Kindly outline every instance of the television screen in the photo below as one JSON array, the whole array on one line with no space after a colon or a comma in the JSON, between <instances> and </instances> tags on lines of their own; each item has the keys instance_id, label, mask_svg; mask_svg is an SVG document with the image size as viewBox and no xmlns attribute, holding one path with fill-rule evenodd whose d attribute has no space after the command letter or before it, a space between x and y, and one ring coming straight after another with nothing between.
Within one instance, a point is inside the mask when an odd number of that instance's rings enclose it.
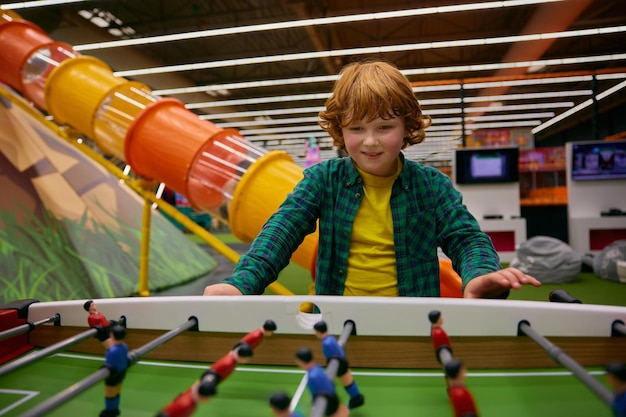
<instances>
[{"instance_id":1,"label":"television screen","mask_svg":"<svg viewBox=\"0 0 626 417\"><path fill-rule=\"evenodd\" d=\"M626 141L596 141L590 142L572 143L572 180L599 180L626 179Z\"/></svg>"},{"instance_id":2,"label":"television screen","mask_svg":"<svg viewBox=\"0 0 626 417\"><path fill-rule=\"evenodd\" d=\"M455 171L455 180L457 184L481 184L498 183L517 182L519 179L518 167L519 151L517 147L502 147L500 148L468 148L456 149Z\"/></svg>"}]
</instances>

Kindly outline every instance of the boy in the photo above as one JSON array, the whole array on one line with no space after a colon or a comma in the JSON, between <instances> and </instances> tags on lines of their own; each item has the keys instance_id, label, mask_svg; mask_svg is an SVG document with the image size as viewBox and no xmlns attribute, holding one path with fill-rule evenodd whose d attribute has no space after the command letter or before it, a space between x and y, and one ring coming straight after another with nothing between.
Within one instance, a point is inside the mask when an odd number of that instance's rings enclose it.
<instances>
[{"instance_id":1,"label":"boy","mask_svg":"<svg viewBox=\"0 0 626 417\"><path fill-rule=\"evenodd\" d=\"M332 136L335 146L346 151L349 157L329 160L305 169L303 178L260 231L248 252L241 257L232 274L220 283L206 287L204 295L262 294L266 286L276 280L279 272L288 265L291 256L307 234L314 232L319 219L319 246L315 272L315 293L319 295L440 296L438 247L442 248L462 278L464 298L505 298L510 290L528 284L539 286L540 282L514 268L501 269L498 256L488 236L481 231L476 220L462 203L461 194L453 188L449 178L436 169L405 159L402 150L425 139L425 130L430 124L430 118L423 115L408 79L393 65L377 61L350 64L344 68L324 111L320 112L320 126Z\"/></svg>"}]
</instances>

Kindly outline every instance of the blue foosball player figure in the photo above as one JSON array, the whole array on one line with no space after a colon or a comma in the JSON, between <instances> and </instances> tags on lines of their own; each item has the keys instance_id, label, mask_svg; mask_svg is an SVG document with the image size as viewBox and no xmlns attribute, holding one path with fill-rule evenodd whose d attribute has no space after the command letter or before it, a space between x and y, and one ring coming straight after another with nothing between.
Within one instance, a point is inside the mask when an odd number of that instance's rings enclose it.
<instances>
[{"instance_id":1,"label":"blue foosball player figure","mask_svg":"<svg viewBox=\"0 0 626 417\"><path fill-rule=\"evenodd\" d=\"M626 364L617 362L613 362L606 366L606 376L607 382L612 388L615 394L612 406L614 417L626 417Z\"/></svg>"},{"instance_id":2,"label":"blue foosball player figure","mask_svg":"<svg viewBox=\"0 0 626 417\"><path fill-rule=\"evenodd\" d=\"M316 399L321 396L326 398L327 401L324 415L334 417L347 417L350 413L348 408L340 401L336 393L333 382L328 377L323 367L318 364L314 361L311 349L307 348L301 348L296 353L296 364L302 369L306 371L307 379L307 387L311 394L313 403L315 403Z\"/></svg>"},{"instance_id":3,"label":"blue foosball player figure","mask_svg":"<svg viewBox=\"0 0 626 417\"><path fill-rule=\"evenodd\" d=\"M328 363L331 359L335 358L339 360L339 364L337 376L344 388L350 397L349 404L349 408L352 409L362 406L364 403L364 397L361 393L358 386L353 377L349 368L349 364L345 354L344 350L334 335L329 334L326 322L320 321L314 325L315 336L322 341L322 350Z\"/></svg>"},{"instance_id":4,"label":"blue foosball player figure","mask_svg":"<svg viewBox=\"0 0 626 417\"><path fill-rule=\"evenodd\" d=\"M105 381L105 408L99 415L99 417L116 417L120 415L119 407L121 386L126 374L126 370L129 364L128 357L128 349L124 340L126 335L126 331L124 327L117 325L112 327L110 333L111 345L107 350L105 356L105 363L103 366L110 370L110 374Z\"/></svg>"},{"instance_id":5,"label":"blue foosball player figure","mask_svg":"<svg viewBox=\"0 0 626 417\"><path fill-rule=\"evenodd\" d=\"M291 400L287 393L281 391L274 394L269 398L269 404L272 412L275 417L304 417L303 415L296 411L291 412L290 408Z\"/></svg>"}]
</instances>

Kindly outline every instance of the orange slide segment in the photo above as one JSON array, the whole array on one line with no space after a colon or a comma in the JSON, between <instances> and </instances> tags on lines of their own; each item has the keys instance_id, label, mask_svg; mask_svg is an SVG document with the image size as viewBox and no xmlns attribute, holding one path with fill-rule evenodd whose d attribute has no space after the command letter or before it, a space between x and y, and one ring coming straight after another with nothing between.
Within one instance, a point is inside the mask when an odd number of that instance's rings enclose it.
<instances>
[{"instance_id":1,"label":"orange slide segment","mask_svg":"<svg viewBox=\"0 0 626 417\"><path fill-rule=\"evenodd\" d=\"M200 119L178 100L154 96L148 86L114 76L108 65L96 58L80 55L68 45L53 41L37 26L20 18L16 14L0 11L0 81L18 90L37 107L48 111L58 123L68 125L91 138L103 151L126 161L137 175L164 183L173 190L186 196L195 208L209 213L228 222L234 235L245 241L251 241L266 221L302 177L302 170L288 154L279 151L269 152L246 141L236 130L224 129ZM318 240L317 231L308 236L291 259L305 269L313 270ZM441 287L446 296L460 296L460 278L451 274L441 275L450 281Z\"/></svg>"}]
</instances>

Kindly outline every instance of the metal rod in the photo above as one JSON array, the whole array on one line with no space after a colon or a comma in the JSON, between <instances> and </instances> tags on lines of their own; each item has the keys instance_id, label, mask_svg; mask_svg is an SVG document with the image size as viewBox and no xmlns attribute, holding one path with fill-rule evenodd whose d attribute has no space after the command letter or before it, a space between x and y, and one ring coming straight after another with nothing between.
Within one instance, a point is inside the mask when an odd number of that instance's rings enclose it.
<instances>
[{"instance_id":1,"label":"metal rod","mask_svg":"<svg viewBox=\"0 0 626 417\"><path fill-rule=\"evenodd\" d=\"M97 383L107 378L111 372L109 368L103 367L96 372L49 399L23 414L22 417L36 417L41 416L51 411L70 399L76 396ZM132 351L128 354L129 367L138 361L139 358L155 349L171 339L175 336L193 327L197 328L198 322L197 317L191 317L187 322L146 344L139 348Z\"/></svg>"},{"instance_id":2,"label":"metal rod","mask_svg":"<svg viewBox=\"0 0 626 417\"><path fill-rule=\"evenodd\" d=\"M609 406L612 406L613 395L609 389L588 373L585 369L569 356L560 348L532 329L527 321L521 321L518 326L519 331L529 337L545 350L549 357L558 364L565 366L569 370L582 382L586 385L604 402Z\"/></svg>"},{"instance_id":3,"label":"metal rod","mask_svg":"<svg viewBox=\"0 0 626 417\"><path fill-rule=\"evenodd\" d=\"M47 318L34 323L28 322L19 326L7 330L0 333L0 341L16 336L20 334L27 333L31 331L36 327L48 323L53 323L58 322L60 319L59 313L55 315Z\"/></svg>"},{"instance_id":4,"label":"metal rod","mask_svg":"<svg viewBox=\"0 0 626 417\"><path fill-rule=\"evenodd\" d=\"M91 375L78 382L33 408L25 412L21 417L36 417L44 415L53 410L64 403L68 400L74 397L101 381L105 379L110 375L111 371L110 369L105 367L100 369Z\"/></svg>"},{"instance_id":5,"label":"metal rod","mask_svg":"<svg viewBox=\"0 0 626 417\"><path fill-rule=\"evenodd\" d=\"M98 328L92 328L88 330L43 349L32 353L0 367L0 377L21 367L31 363L37 360L68 348L95 336L98 332Z\"/></svg>"},{"instance_id":6,"label":"metal rod","mask_svg":"<svg viewBox=\"0 0 626 417\"><path fill-rule=\"evenodd\" d=\"M150 342L128 353L129 366L135 363L143 356L162 345L176 336L181 333L192 328L197 328L198 324L198 321L196 317L190 317L187 322L184 323L178 327L162 335Z\"/></svg>"},{"instance_id":7,"label":"metal rod","mask_svg":"<svg viewBox=\"0 0 626 417\"><path fill-rule=\"evenodd\" d=\"M453 358L453 357L449 349L445 348L439 350L439 358L441 362L441 364L444 368L445 370L445 365L450 362Z\"/></svg>"},{"instance_id":8,"label":"metal rod","mask_svg":"<svg viewBox=\"0 0 626 417\"><path fill-rule=\"evenodd\" d=\"M626 336L626 327L622 321L621 320L617 320L613 322L612 327L612 336Z\"/></svg>"},{"instance_id":9,"label":"metal rod","mask_svg":"<svg viewBox=\"0 0 626 417\"><path fill-rule=\"evenodd\" d=\"M311 414L311 417L324 417L327 404L327 398L323 396L318 396L314 401ZM344 327L339 339L338 342L343 349L348 339L354 330L354 322L349 320L344 323ZM339 363L340 363L338 358L331 358L327 366L326 375L333 382L338 372Z\"/></svg>"}]
</instances>

